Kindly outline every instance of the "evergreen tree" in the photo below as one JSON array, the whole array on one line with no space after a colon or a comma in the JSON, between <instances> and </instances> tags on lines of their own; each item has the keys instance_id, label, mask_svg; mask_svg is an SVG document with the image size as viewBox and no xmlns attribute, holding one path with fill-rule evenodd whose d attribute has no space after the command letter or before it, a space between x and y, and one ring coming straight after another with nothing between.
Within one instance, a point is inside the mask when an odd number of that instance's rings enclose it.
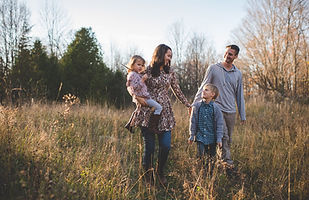
<instances>
[{"instance_id":1,"label":"evergreen tree","mask_svg":"<svg viewBox=\"0 0 309 200\"><path fill-rule=\"evenodd\" d=\"M130 101L131 103L131 98L126 88L126 78L124 74L121 71L117 70L110 81L109 96L109 102L110 102L116 106L118 108L123 107L121 106L127 105Z\"/></svg>"},{"instance_id":2,"label":"evergreen tree","mask_svg":"<svg viewBox=\"0 0 309 200\"><path fill-rule=\"evenodd\" d=\"M14 98L20 98L21 93L25 94L27 98L31 98L34 91L36 87L35 88L36 81L38 77L37 71L31 63L31 56L29 48L29 37L27 36L30 29L28 29L28 31L23 34L20 40L20 42L18 46L18 51L16 55L15 61L12 67L12 71L10 75L10 79L13 87L12 90L12 99L14 102Z\"/></svg>"},{"instance_id":3,"label":"evergreen tree","mask_svg":"<svg viewBox=\"0 0 309 200\"><path fill-rule=\"evenodd\" d=\"M56 100L58 88L60 84L59 63L57 57L54 56L48 57L46 48L42 45L41 41L37 40L36 40L33 47L31 51L32 63L33 66L38 72L37 86L38 96L47 98L49 100Z\"/></svg>"},{"instance_id":4,"label":"evergreen tree","mask_svg":"<svg viewBox=\"0 0 309 200\"><path fill-rule=\"evenodd\" d=\"M76 32L75 37L73 41L68 47L62 59L63 75L63 85L64 93L71 93L77 96L82 100L90 99L95 100L105 100L108 86L106 81L112 72L107 68L103 62L101 50L94 33L90 28L82 28Z\"/></svg>"}]
</instances>

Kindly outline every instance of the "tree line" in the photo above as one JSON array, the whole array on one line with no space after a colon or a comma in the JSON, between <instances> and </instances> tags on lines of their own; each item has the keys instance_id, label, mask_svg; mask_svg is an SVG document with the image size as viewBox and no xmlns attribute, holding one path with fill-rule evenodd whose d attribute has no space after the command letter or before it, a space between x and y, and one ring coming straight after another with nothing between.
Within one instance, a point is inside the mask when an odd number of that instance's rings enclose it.
<instances>
[{"instance_id":1,"label":"tree line","mask_svg":"<svg viewBox=\"0 0 309 200\"><path fill-rule=\"evenodd\" d=\"M107 103L118 107L128 104L131 100L125 86L126 78L126 72L120 65L127 62L129 57L140 52L136 49L132 49L130 55L123 56L116 48L112 49L110 62L103 61L103 53L94 33L91 28L80 28L74 35L71 41L65 45L61 39L64 34L63 16L51 6L46 6L42 14L42 18L47 34L47 45L38 39L33 42L30 33L32 27L29 23L30 13L25 5L17 0L0 0L0 104L11 102L16 103L18 99L29 100L59 101L64 94L70 93L79 97L82 102L89 101L102 104ZM232 32L233 38L229 43L239 44L241 51L236 65L243 73L244 88L246 96L264 95L268 97L274 97L278 100L286 98L291 98L309 102L309 48L308 44L309 34L309 2L302 0L248 0L247 13L239 27ZM201 83L208 66L220 60L224 55L218 56L211 43L203 33L187 32L182 22L177 22L171 25L168 35L173 52L173 67L176 72L180 86L187 97L192 98Z\"/></svg>"},{"instance_id":2,"label":"tree line","mask_svg":"<svg viewBox=\"0 0 309 200\"><path fill-rule=\"evenodd\" d=\"M0 33L0 90L1 94L0 99L0 104L9 103L17 104L21 101L37 100L54 101L60 100L64 94L70 93L76 96L82 101L89 101L102 104L111 104L119 107L130 102L130 98L126 90L125 84L126 80L125 73L118 70L112 70L104 64L102 51L94 33L91 28L82 28L76 31L73 39L61 56L57 50L57 42L52 39L54 34L48 34L50 51L37 39L32 43L29 35L31 28L29 24L29 12L25 4L19 4L17 0L3 0L0 4L0 24L1 28Z\"/></svg>"},{"instance_id":3,"label":"tree line","mask_svg":"<svg viewBox=\"0 0 309 200\"><path fill-rule=\"evenodd\" d=\"M24 39L20 41L16 49L12 63L4 62L0 62L1 72L1 85L2 103L5 98L12 99L13 103L21 98L24 100L30 100L30 99L51 101L60 100L63 95L70 93L75 95L82 101L89 100L96 103L105 103L112 104L118 107L129 102L130 98L127 93L125 85L126 80L124 72L110 70L103 61L101 52L94 34L90 28L82 28L75 33L75 39L69 44L66 51L60 59L54 55L48 55L46 48L39 39L35 41L32 46L28 40Z\"/></svg>"}]
</instances>

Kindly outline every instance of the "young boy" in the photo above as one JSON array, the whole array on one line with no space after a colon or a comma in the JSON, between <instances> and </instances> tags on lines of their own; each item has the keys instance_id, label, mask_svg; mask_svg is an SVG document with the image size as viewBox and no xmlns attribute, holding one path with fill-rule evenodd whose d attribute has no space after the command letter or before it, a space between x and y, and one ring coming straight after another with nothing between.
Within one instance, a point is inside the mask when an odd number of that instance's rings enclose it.
<instances>
[{"instance_id":1,"label":"young boy","mask_svg":"<svg viewBox=\"0 0 309 200\"><path fill-rule=\"evenodd\" d=\"M223 116L221 111L217 104L214 101L219 94L218 88L212 84L206 84L203 89L202 96L203 100L198 102L194 103L192 107L193 107L191 114L190 121L190 136L187 143L192 144L194 140L197 142L197 146L198 154L199 158L202 158L206 157L207 164L215 159L216 151L216 145L217 143L220 149L222 147L223 127Z\"/></svg>"}]
</instances>

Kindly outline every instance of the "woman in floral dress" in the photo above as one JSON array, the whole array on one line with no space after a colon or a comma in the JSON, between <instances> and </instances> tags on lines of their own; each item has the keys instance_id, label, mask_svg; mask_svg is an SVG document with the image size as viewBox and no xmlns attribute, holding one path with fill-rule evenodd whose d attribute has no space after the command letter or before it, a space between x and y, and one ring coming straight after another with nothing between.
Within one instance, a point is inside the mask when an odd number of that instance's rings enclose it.
<instances>
[{"instance_id":1,"label":"woman in floral dress","mask_svg":"<svg viewBox=\"0 0 309 200\"><path fill-rule=\"evenodd\" d=\"M146 70L148 77L146 84L151 97L161 105L163 109L159 118L154 118L151 109L145 106L145 102L141 100L138 105L131 123L132 126L140 126L144 142L143 165L146 172L146 181L152 181L152 171L151 173L155 148L155 137L158 136L159 147L157 171L158 179L160 183L165 185L167 181L163 173L171 145L171 132L175 125L175 118L172 109L171 102L168 91L171 88L174 94L186 107L190 108L191 105L183 94L177 82L175 73L170 66L172 56L172 52L171 48L164 44L160 44L154 51L150 65ZM156 125L155 129L148 127L152 127Z\"/></svg>"}]
</instances>

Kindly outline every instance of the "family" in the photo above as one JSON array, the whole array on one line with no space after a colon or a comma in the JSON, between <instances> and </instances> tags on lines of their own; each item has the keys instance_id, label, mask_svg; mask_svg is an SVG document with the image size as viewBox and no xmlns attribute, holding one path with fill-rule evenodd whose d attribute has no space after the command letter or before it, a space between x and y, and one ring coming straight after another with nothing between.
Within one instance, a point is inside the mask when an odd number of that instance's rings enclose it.
<instances>
[{"instance_id":1,"label":"family","mask_svg":"<svg viewBox=\"0 0 309 200\"><path fill-rule=\"evenodd\" d=\"M164 174L164 170L168 157L171 146L171 132L175 125L175 120L172 108L171 101L168 91L171 88L175 96L187 107L190 114L190 123L188 144L197 143L198 158L207 158L210 162L214 160L217 146L222 149L222 160L228 165L233 166L233 161L231 157L230 148L232 140L232 135L235 123L236 113L236 103L242 123L246 120L244 99L242 81L242 75L239 69L232 63L238 56L240 50L238 46L234 45L227 45L223 61L209 66L201 85L196 93L193 104L189 103L179 87L175 73L171 67L172 49L168 46L164 44L160 44L155 49L149 66L145 69L145 60L140 56L136 55L131 58L128 64L127 87L128 91L132 97L134 103L136 103L136 108L125 127L132 133L134 126L140 127L143 140L144 149L142 162L145 172L145 178L146 182L151 183L154 177L152 172L155 149L156 136L158 139L159 149L157 161L156 176L161 184L166 185L167 180Z\"/></svg>"}]
</instances>

